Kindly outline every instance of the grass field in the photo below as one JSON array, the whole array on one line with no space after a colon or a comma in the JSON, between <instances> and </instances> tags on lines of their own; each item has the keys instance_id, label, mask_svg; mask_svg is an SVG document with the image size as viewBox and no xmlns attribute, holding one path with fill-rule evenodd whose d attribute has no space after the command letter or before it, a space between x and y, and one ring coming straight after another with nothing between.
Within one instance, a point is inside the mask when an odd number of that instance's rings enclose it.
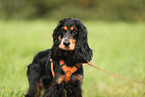
<instances>
[{"instance_id":1,"label":"grass field","mask_svg":"<svg viewBox=\"0 0 145 97\"><path fill-rule=\"evenodd\" d=\"M27 79L26 74L27 65L32 61L34 55L38 52L47 48L51 48L52 42L52 38L51 36L54 28L56 27L57 23L56 21L43 20L31 21L6 21L0 20L0 97L23 97L23 94L27 92L28 87L28 83ZM92 62L94 64L105 70L127 77L133 79L139 80L145 82L145 23L136 23L116 22L112 23L89 21L84 21L84 23L88 29L88 36L89 44L92 49L94 54ZM95 69L89 66L85 65L84 69L85 75L84 73L83 87L84 97L145 97L145 85L135 83L118 78L114 77L103 72Z\"/></svg>"}]
</instances>

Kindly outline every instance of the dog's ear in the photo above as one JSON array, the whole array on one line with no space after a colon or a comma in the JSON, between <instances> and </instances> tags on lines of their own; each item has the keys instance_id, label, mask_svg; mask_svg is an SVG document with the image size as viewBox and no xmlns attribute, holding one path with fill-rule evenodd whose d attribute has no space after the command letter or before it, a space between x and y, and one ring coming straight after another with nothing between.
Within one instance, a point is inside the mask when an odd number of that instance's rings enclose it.
<instances>
[{"instance_id":1,"label":"dog's ear","mask_svg":"<svg viewBox=\"0 0 145 97\"><path fill-rule=\"evenodd\" d=\"M80 42L81 40L82 45L85 46L87 45L87 30L85 26L84 27L83 23L80 23L82 22L78 20L77 23L77 25L79 33L79 38L78 38Z\"/></svg>"},{"instance_id":2,"label":"dog's ear","mask_svg":"<svg viewBox=\"0 0 145 97\"><path fill-rule=\"evenodd\" d=\"M60 35L60 30L62 26L63 23L64 22L60 21L59 22L56 28L55 27L52 37L53 35L53 41L54 43L52 44L57 45L59 44L58 36Z\"/></svg>"},{"instance_id":3,"label":"dog's ear","mask_svg":"<svg viewBox=\"0 0 145 97\"><path fill-rule=\"evenodd\" d=\"M86 28L81 21L77 20L76 25L77 23L78 32L79 30L78 40L76 45L78 45L75 47L81 49L76 52L81 55L80 56L80 57L84 57L85 63L88 61L90 61L92 58L92 51L89 46L88 44L87 33L87 29Z\"/></svg>"},{"instance_id":4,"label":"dog's ear","mask_svg":"<svg viewBox=\"0 0 145 97\"><path fill-rule=\"evenodd\" d=\"M61 56L61 54L59 50L60 50L58 44L59 46L59 39L58 38L61 32L60 33L61 29L62 25L63 25L63 21L62 20L60 21L59 22L56 28L54 29L53 33L52 37L53 35L53 45L51 51L51 57L54 61L59 59Z\"/></svg>"}]
</instances>

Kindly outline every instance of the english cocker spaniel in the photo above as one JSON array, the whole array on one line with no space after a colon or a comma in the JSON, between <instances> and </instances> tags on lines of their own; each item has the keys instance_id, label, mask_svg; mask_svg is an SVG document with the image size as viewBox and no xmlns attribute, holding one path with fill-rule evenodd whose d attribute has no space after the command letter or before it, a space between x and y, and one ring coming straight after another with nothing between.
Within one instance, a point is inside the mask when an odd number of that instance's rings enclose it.
<instances>
[{"instance_id":1,"label":"english cocker spaniel","mask_svg":"<svg viewBox=\"0 0 145 97\"><path fill-rule=\"evenodd\" d=\"M41 95L41 90L44 89L44 93L43 96L46 97L82 97L82 90L81 88L83 76L83 68L82 63L86 63L91 60L92 56L92 51L89 46L87 42L87 32L86 28L81 21L75 18L65 18L61 20L60 20L57 26L54 30L53 35L53 44L51 49L49 49L39 52L34 58L32 62L28 67L27 73L29 84L29 89L25 97L37 97Z\"/></svg>"}]
</instances>

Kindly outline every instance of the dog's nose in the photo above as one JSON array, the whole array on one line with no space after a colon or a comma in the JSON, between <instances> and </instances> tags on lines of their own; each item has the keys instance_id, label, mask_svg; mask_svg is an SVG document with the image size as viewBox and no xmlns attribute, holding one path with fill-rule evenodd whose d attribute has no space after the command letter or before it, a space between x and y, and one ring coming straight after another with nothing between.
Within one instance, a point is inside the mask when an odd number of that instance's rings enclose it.
<instances>
[{"instance_id":1,"label":"dog's nose","mask_svg":"<svg viewBox=\"0 0 145 97\"><path fill-rule=\"evenodd\" d=\"M63 42L63 46L64 44L66 48L67 47L70 45L70 42Z\"/></svg>"}]
</instances>

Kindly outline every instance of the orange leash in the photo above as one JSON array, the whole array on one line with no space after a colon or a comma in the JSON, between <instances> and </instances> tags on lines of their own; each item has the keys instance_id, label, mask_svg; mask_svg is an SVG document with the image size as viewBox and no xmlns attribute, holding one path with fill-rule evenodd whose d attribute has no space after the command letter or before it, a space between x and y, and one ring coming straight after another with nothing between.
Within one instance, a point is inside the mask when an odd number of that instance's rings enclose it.
<instances>
[{"instance_id":1,"label":"orange leash","mask_svg":"<svg viewBox=\"0 0 145 97\"><path fill-rule=\"evenodd\" d=\"M90 63L89 64L89 60L87 64L91 66L104 72L114 76L117 77L127 80L132 81L136 83L143 84L145 85L145 82L143 82L131 79L118 75L104 70Z\"/></svg>"}]
</instances>

